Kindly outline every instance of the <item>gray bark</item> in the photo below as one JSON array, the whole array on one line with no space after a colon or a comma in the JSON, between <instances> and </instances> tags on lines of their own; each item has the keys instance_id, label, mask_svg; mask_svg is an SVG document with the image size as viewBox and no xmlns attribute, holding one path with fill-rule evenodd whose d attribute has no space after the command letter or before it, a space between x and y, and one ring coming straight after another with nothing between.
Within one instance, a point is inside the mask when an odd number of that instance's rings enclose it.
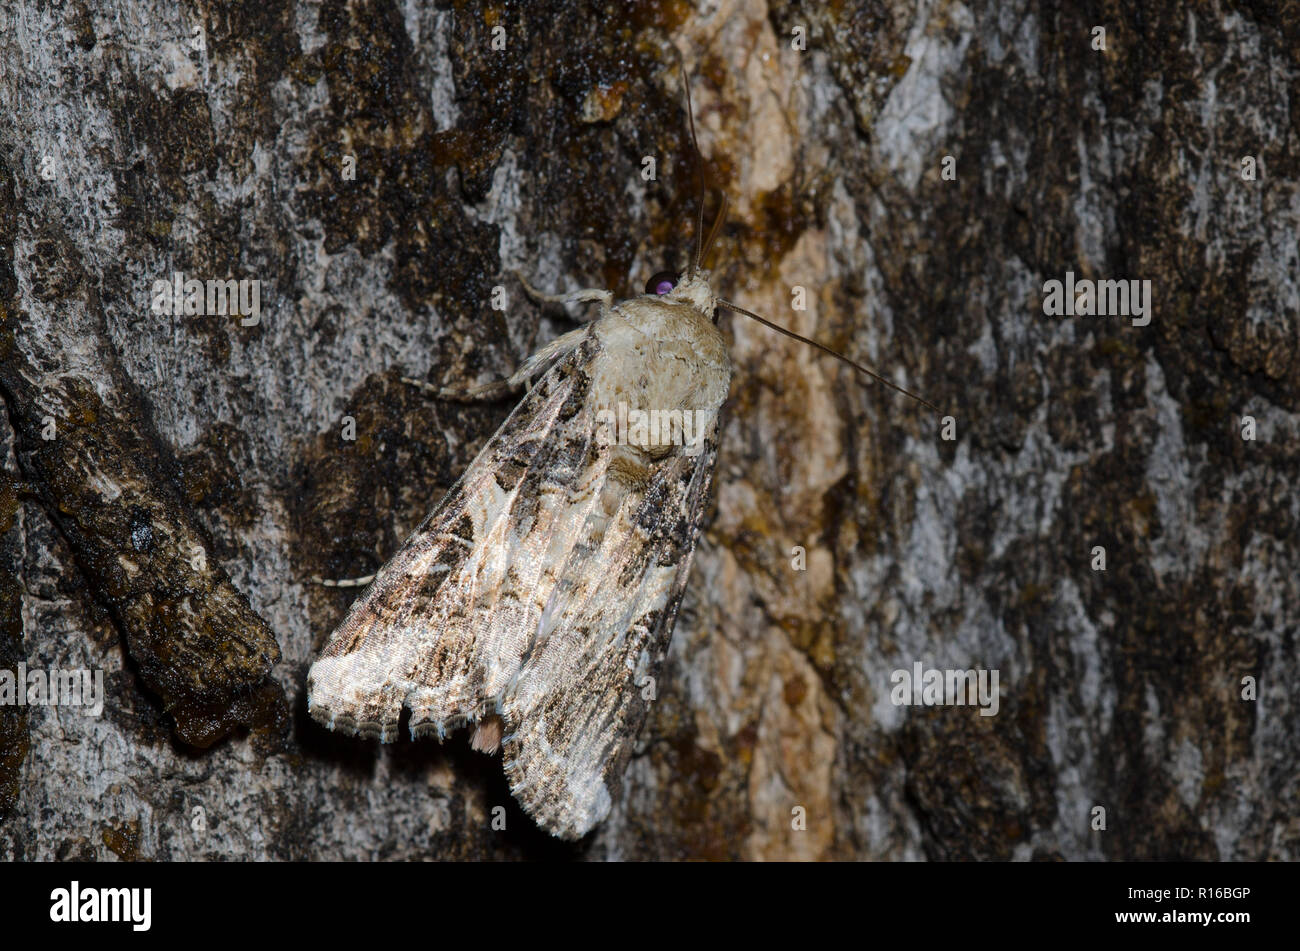
<instances>
[{"instance_id":1,"label":"gray bark","mask_svg":"<svg viewBox=\"0 0 1300 951\"><path fill-rule=\"evenodd\" d=\"M101 717L62 707L0 707L0 856L7 858L840 858L1291 859L1300 857L1298 681L1300 410L1298 339L1300 20L1295 4L1050 2L666 3L181 2L19 0L0 13L0 384L8 411L0 503L0 667L103 669L107 692ZM459 385L503 377L578 314L529 302L512 274L551 290L600 285L630 297L653 271L683 263L697 199L674 44L691 74L705 173L733 205L715 260L719 293L869 364L952 412L955 440L927 410L758 325L724 316L736 368L708 524L656 703L611 818L574 848L551 842L514 806L497 762L470 752L466 738L377 746L328 734L305 716L305 671L351 598L308 580L372 572L449 487L510 408L440 402L399 382L403 374ZM925 667L998 669L999 711L891 703L892 671ZM174 275L261 280L260 318L154 314L152 285ZM1152 321L1044 314L1045 281L1076 278L1150 280Z\"/></svg>"}]
</instances>

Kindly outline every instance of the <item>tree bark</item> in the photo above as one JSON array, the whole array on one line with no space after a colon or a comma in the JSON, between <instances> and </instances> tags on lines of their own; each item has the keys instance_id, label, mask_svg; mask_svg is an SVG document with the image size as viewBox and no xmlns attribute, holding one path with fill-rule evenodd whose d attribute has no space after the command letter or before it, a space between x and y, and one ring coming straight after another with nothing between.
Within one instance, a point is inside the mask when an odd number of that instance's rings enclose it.
<instances>
[{"instance_id":1,"label":"tree bark","mask_svg":"<svg viewBox=\"0 0 1300 951\"><path fill-rule=\"evenodd\" d=\"M1299 173L1300 7L1246 2L785 2L655 3L209 2L17 0L0 17L0 271L0 389L8 409L0 503L0 668L103 670L103 715L57 706L0 706L0 857L142 858L1259 859L1299 859L1300 546ZM407 375L459 386L501 378L582 314L529 301L515 275L552 292L597 285L631 297L654 271L682 265L694 235L695 169L674 46L690 73L704 178L732 204L715 256L714 285L724 297L838 349L947 410L952 422L753 322L723 317L735 365L710 514L653 712L609 820L574 847L548 839L513 803L498 762L470 751L467 737L379 746L329 734L306 716L305 672L352 597L309 580L373 572L451 485L511 407L444 403L400 382ZM998 670L998 710L894 703L895 672L921 667ZM1150 281L1151 319L1050 314L1050 284L1071 279ZM255 314L158 314L156 282L259 280Z\"/></svg>"}]
</instances>

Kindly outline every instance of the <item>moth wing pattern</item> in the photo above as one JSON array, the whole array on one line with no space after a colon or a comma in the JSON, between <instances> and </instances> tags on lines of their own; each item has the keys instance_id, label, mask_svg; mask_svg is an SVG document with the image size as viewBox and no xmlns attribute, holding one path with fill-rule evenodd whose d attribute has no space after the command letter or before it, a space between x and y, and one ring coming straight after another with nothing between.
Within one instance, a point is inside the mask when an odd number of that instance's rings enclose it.
<instances>
[{"instance_id":1,"label":"moth wing pattern","mask_svg":"<svg viewBox=\"0 0 1300 951\"><path fill-rule=\"evenodd\" d=\"M449 493L359 598L308 674L309 710L329 727L388 740L395 738L402 707L410 708L412 736L435 732L441 738L456 727L498 714L512 792L538 824L560 838L578 839L608 814L647 710L640 686L662 663L689 572L717 456L718 414L731 374L723 338L709 318L708 282L696 278L685 300L635 299L612 308L584 331L574 331L530 357L527 373L550 366ZM627 420L611 429L610 414L628 400L635 406L683 411L681 437L686 435L686 411L694 415L692 442L627 443Z\"/></svg>"},{"instance_id":2,"label":"moth wing pattern","mask_svg":"<svg viewBox=\"0 0 1300 951\"><path fill-rule=\"evenodd\" d=\"M595 423L586 393L591 377L584 371L597 356L600 344L588 335L557 358L492 437L459 480L358 598L308 673L308 704L312 716L332 729L389 741L395 739L402 706L412 709L411 735L444 734L493 711L489 702L514 681L531 643L541 605L528 603L530 596L552 588L556 579L538 576L556 572L564 560L565 534L555 520L558 496L567 505L590 506L602 483L610 452L594 444Z\"/></svg>"},{"instance_id":3,"label":"moth wing pattern","mask_svg":"<svg viewBox=\"0 0 1300 951\"><path fill-rule=\"evenodd\" d=\"M640 484L626 485L612 469L607 482L618 498L617 507L602 526L600 514L590 516L583 541L575 546L559 583L548 602L536 643L504 707L505 721L515 729L504 741L505 767L514 795L539 824L561 838L579 839L607 815L621 788L621 779L650 706L643 694L647 676L657 678L689 575L695 547L706 510L717 451L716 417L696 455L678 452L659 462L654 473Z\"/></svg>"}]
</instances>

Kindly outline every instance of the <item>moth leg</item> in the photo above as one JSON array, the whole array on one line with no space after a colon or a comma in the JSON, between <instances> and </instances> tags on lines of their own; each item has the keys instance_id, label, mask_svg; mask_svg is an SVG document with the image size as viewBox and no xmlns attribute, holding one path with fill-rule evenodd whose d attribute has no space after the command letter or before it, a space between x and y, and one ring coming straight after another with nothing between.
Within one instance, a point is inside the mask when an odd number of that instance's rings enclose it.
<instances>
[{"instance_id":1,"label":"moth leg","mask_svg":"<svg viewBox=\"0 0 1300 951\"><path fill-rule=\"evenodd\" d=\"M371 575L349 579L326 579L318 575L313 575L311 580L314 584L327 587L347 588L354 587L363 587L371 583L376 575L371 573Z\"/></svg>"},{"instance_id":2,"label":"moth leg","mask_svg":"<svg viewBox=\"0 0 1300 951\"><path fill-rule=\"evenodd\" d=\"M414 378L402 377L402 382L415 386L442 399L458 402L487 402L499 400L523 387L530 389L532 379L539 375L550 363L566 354L580 344L589 331L584 327L558 337L535 353L509 378L466 389L443 387Z\"/></svg>"},{"instance_id":3,"label":"moth leg","mask_svg":"<svg viewBox=\"0 0 1300 951\"><path fill-rule=\"evenodd\" d=\"M517 387L508 380L496 381L466 389L460 389L439 386L416 378L401 377L401 382L414 386L439 398L455 402L471 403L476 402L495 402L511 394Z\"/></svg>"},{"instance_id":4,"label":"moth leg","mask_svg":"<svg viewBox=\"0 0 1300 951\"><path fill-rule=\"evenodd\" d=\"M581 289L567 294L551 295L534 288L519 272L512 272L529 296L540 302L551 303L590 303L595 302L601 305L601 314L605 313L613 304L613 293L608 290L595 288Z\"/></svg>"}]
</instances>

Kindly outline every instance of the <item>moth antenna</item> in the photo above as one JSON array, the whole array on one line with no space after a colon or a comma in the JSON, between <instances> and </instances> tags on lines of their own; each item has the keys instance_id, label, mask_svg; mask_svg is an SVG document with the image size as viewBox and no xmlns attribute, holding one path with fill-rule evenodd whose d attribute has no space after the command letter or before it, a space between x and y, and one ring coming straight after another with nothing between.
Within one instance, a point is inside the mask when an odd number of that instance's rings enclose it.
<instances>
[{"instance_id":1,"label":"moth antenna","mask_svg":"<svg viewBox=\"0 0 1300 951\"><path fill-rule=\"evenodd\" d=\"M720 192L721 203L714 221L704 242L698 265L702 267L707 256L725 221L725 217L728 205L728 200L725 192Z\"/></svg>"},{"instance_id":2,"label":"moth antenna","mask_svg":"<svg viewBox=\"0 0 1300 951\"><path fill-rule=\"evenodd\" d=\"M697 198L697 219L695 231L695 254L690 266L690 276L694 276L701 266L704 224L704 180L702 166L702 156L698 144L693 114L693 107L689 82L685 69L684 61L678 49L679 66L686 102L690 135L693 151L698 193Z\"/></svg>"},{"instance_id":3,"label":"moth antenna","mask_svg":"<svg viewBox=\"0 0 1300 951\"><path fill-rule=\"evenodd\" d=\"M940 415L946 415L937 406L918 395L894 383L868 368L823 344L792 331L728 301L717 299L717 305L739 314L750 318L780 333L809 345L834 357L889 388L913 399Z\"/></svg>"}]
</instances>

